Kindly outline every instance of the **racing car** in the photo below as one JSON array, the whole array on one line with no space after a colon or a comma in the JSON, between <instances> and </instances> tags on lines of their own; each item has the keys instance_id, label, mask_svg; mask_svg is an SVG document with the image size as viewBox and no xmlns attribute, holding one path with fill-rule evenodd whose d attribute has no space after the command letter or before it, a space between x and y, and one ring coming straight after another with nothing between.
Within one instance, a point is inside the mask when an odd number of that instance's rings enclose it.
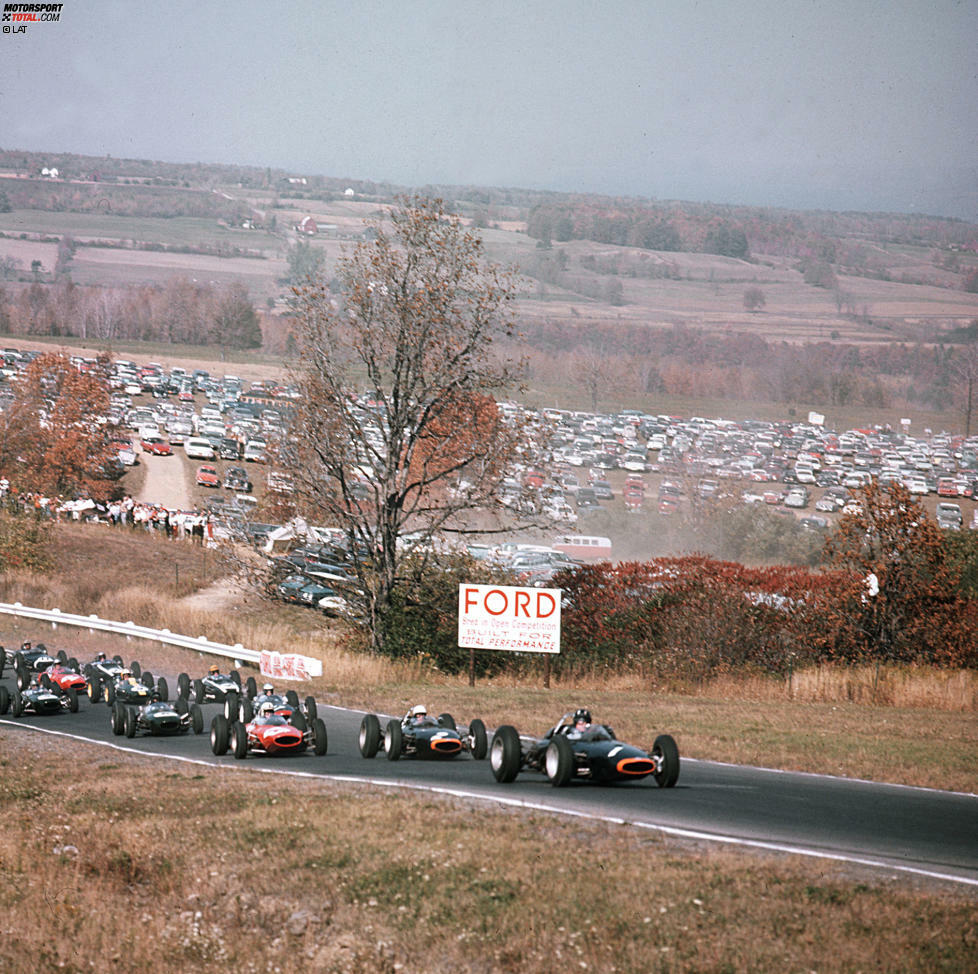
<instances>
[{"instance_id":1,"label":"racing car","mask_svg":"<svg viewBox=\"0 0 978 974\"><path fill-rule=\"evenodd\" d=\"M302 753L311 747L317 756L325 755L327 748L327 734L324 722L319 717L315 718L303 729L273 711L271 703L264 703L258 716L248 722L230 721L222 714L215 715L211 724L211 747L214 755L224 755L230 748L236 759L244 759L249 752L277 756Z\"/></svg>"},{"instance_id":2,"label":"racing car","mask_svg":"<svg viewBox=\"0 0 978 974\"><path fill-rule=\"evenodd\" d=\"M11 695L6 686L0 686L0 715L5 715L9 710L14 718L18 718L23 714L50 715L66 710L73 713L78 711L78 695L71 687L64 694L60 694L37 683L31 683L22 689L18 689Z\"/></svg>"},{"instance_id":3,"label":"racing car","mask_svg":"<svg viewBox=\"0 0 978 974\"><path fill-rule=\"evenodd\" d=\"M142 732L155 736L170 736L178 734L185 734L192 730L194 734L201 734L204 728L203 713L197 704L188 704L184 698L179 698L173 703L158 699L139 707L130 706L116 700L111 709L111 726L113 734L131 738Z\"/></svg>"},{"instance_id":4,"label":"racing car","mask_svg":"<svg viewBox=\"0 0 978 974\"><path fill-rule=\"evenodd\" d=\"M233 713L229 704L225 709L225 715L230 722L237 720L246 724L252 721L255 714L259 712L265 703L271 704L273 712L302 730L318 718L318 706L314 697L309 695L301 704L297 692L290 688L285 694L275 693L272 685L267 683L262 686L261 693L253 697L246 693L237 704L237 712Z\"/></svg>"},{"instance_id":5,"label":"racing car","mask_svg":"<svg viewBox=\"0 0 978 974\"><path fill-rule=\"evenodd\" d=\"M103 652L99 652L94 660L83 665L81 671L88 681L88 694L93 703L105 698L104 684L114 684L120 677L121 672L127 668L123 662L122 657L117 655L110 658ZM128 668L138 677L143 674L138 663L134 661Z\"/></svg>"},{"instance_id":6,"label":"racing car","mask_svg":"<svg viewBox=\"0 0 978 974\"><path fill-rule=\"evenodd\" d=\"M74 689L79 694L87 693L87 682L77 669L63 663L55 663L42 672L38 678L38 682L43 686L57 691L63 692L70 688Z\"/></svg>"},{"instance_id":7,"label":"racing car","mask_svg":"<svg viewBox=\"0 0 978 974\"><path fill-rule=\"evenodd\" d=\"M155 695L164 700L164 695L159 691L154 691L152 674L147 671L143 672L138 680L127 667L120 671L118 680L105 682L101 686L101 698L111 707L117 702L126 705L142 706L151 702ZM165 686L165 681L161 679L161 683Z\"/></svg>"},{"instance_id":8,"label":"racing car","mask_svg":"<svg viewBox=\"0 0 978 974\"><path fill-rule=\"evenodd\" d=\"M590 711L581 708L565 715L541 738L523 736L511 725L500 726L494 734L489 753L490 765L496 780L503 783L513 782L522 769L544 773L554 787L566 786L573 778L605 783L640 779L652 775L660 787L673 787L679 778L680 762L678 748L672 736L665 734L656 737L651 753L618 740L610 726L591 722Z\"/></svg>"},{"instance_id":9,"label":"racing car","mask_svg":"<svg viewBox=\"0 0 978 974\"><path fill-rule=\"evenodd\" d=\"M403 757L452 758L468 750L475 760L485 759L488 747L486 727L480 719L471 720L464 734L459 731L452 716L444 712L436 719L428 715L423 705L417 705L402 718L389 720L382 736L380 721L376 715L367 713L361 723L359 734L359 748L363 758L374 758L382 744L388 760L394 761Z\"/></svg>"},{"instance_id":10,"label":"racing car","mask_svg":"<svg viewBox=\"0 0 978 974\"><path fill-rule=\"evenodd\" d=\"M4 662L0 662L0 676L2 674L5 664L9 663L14 668L19 689L24 689L32 682L34 675L54 664L58 660L50 654L43 643L39 643L35 646L25 640L20 649L12 652L4 650L0 655Z\"/></svg>"},{"instance_id":11,"label":"racing car","mask_svg":"<svg viewBox=\"0 0 978 974\"><path fill-rule=\"evenodd\" d=\"M212 664L207 675L202 678L192 680L187 673L179 674L177 683L178 695L187 700L193 699L196 704L200 705L210 702L224 703L227 709L237 710L238 701L242 693L241 679L238 671L233 671L229 674L222 674L216 664Z\"/></svg>"}]
</instances>

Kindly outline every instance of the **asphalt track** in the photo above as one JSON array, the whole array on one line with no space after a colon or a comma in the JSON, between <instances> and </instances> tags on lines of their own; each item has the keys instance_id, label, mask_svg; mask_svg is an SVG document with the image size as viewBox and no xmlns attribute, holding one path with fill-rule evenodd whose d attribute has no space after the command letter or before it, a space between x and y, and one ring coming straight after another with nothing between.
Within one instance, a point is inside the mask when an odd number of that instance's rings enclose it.
<instances>
[{"instance_id":1,"label":"asphalt track","mask_svg":"<svg viewBox=\"0 0 978 974\"><path fill-rule=\"evenodd\" d=\"M327 726L330 748L325 756L304 755L281 759L251 755L243 761L211 754L208 731L211 717L222 709L216 704L204 705L205 734L164 738L140 737L131 740L111 735L108 707L83 699L78 713L43 717L0 718L0 726L58 734L166 758L276 773L321 776L334 780L422 790L619 824L683 838L851 863L893 873L896 878L919 876L978 888L978 796L817 775L786 772L684 759L677 787L660 790L651 779L608 788L578 781L563 789L553 788L543 776L527 772L508 785L496 784L487 761L475 761L466 756L451 761L387 760L382 751L372 761L360 757L357 739L362 712L322 705L318 709ZM681 728L657 728L674 735L682 749ZM8 671L2 682L12 691L15 687ZM476 715L455 715L460 725ZM543 732L542 728L519 728L525 733Z\"/></svg>"}]
</instances>

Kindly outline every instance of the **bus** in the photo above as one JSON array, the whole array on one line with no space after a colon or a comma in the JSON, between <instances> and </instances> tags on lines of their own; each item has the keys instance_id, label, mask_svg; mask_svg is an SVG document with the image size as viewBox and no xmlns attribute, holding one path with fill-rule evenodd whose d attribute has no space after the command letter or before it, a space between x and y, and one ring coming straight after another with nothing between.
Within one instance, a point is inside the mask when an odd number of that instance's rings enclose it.
<instances>
[{"instance_id":1,"label":"bus","mask_svg":"<svg viewBox=\"0 0 978 974\"><path fill-rule=\"evenodd\" d=\"M602 536L564 535L557 538L552 545L555 550L560 551L577 560L588 561L603 561L612 559L612 543L610 538Z\"/></svg>"}]
</instances>

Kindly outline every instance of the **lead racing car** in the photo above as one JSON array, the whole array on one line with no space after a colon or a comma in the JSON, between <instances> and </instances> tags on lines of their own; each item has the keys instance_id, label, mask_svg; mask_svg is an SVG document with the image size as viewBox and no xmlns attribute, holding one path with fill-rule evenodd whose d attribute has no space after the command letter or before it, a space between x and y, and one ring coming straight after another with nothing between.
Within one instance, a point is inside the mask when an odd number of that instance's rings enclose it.
<instances>
[{"instance_id":1,"label":"lead racing car","mask_svg":"<svg viewBox=\"0 0 978 974\"><path fill-rule=\"evenodd\" d=\"M437 719L428 715L424 705L417 705L402 718L389 720L382 736L379 718L373 714L366 714L362 720L359 735L359 749L364 758L374 758L382 744L388 760L394 761L404 757L451 758L468 751L476 761L484 759L488 750L487 733L484 723L478 719L471 720L464 734L459 731L452 716L444 712Z\"/></svg>"},{"instance_id":2,"label":"lead racing car","mask_svg":"<svg viewBox=\"0 0 978 974\"><path fill-rule=\"evenodd\" d=\"M318 757L327 752L327 734L325 725L321 718L316 717L301 728L275 712L272 703L263 703L257 716L247 723L239 720L231 721L223 714L216 715L211 722L211 745L214 755L224 755L230 748L236 759L243 759L250 753L266 754L272 756L280 756L302 753L311 748Z\"/></svg>"},{"instance_id":3,"label":"lead racing car","mask_svg":"<svg viewBox=\"0 0 978 974\"><path fill-rule=\"evenodd\" d=\"M651 775L660 787L674 787L679 777L680 761L678 748L672 736L665 734L657 736L650 752L618 740L609 725L592 723L590 713L585 707L564 715L541 739L522 735L511 725L500 726L494 734L489 755L491 767L496 780L503 783L513 782L521 771L528 770L544 773L554 787L565 786L575 779L607 783L641 779Z\"/></svg>"}]
</instances>

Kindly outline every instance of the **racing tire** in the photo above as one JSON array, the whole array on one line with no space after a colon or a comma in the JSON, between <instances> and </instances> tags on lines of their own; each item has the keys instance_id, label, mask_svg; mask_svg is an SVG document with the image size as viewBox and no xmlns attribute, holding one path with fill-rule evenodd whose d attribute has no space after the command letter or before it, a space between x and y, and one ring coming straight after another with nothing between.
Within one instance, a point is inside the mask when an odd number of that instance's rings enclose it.
<instances>
[{"instance_id":1,"label":"racing tire","mask_svg":"<svg viewBox=\"0 0 978 974\"><path fill-rule=\"evenodd\" d=\"M68 668L74 670L75 672L79 672L79 665L78 661L76 657L69 657L66 664Z\"/></svg>"},{"instance_id":2,"label":"racing tire","mask_svg":"<svg viewBox=\"0 0 978 974\"><path fill-rule=\"evenodd\" d=\"M91 703L97 703L102 697L100 682L97 676L93 676L89 678L87 686L87 692Z\"/></svg>"},{"instance_id":3,"label":"racing tire","mask_svg":"<svg viewBox=\"0 0 978 974\"><path fill-rule=\"evenodd\" d=\"M189 705L186 697L178 696L174 705L174 709L178 715L183 715L189 713Z\"/></svg>"},{"instance_id":4,"label":"racing tire","mask_svg":"<svg viewBox=\"0 0 978 974\"><path fill-rule=\"evenodd\" d=\"M306 717L310 723L315 721L318 717L318 706L314 697L310 695L306 697L304 704Z\"/></svg>"},{"instance_id":5,"label":"racing tire","mask_svg":"<svg viewBox=\"0 0 978 974\"><path fill-rule=\"evenodd\" d=\"M545 770L550 783L555 787L563 787L567 785L573 776L574 766L574 758L573 749L566 736L558 734L551 739L545 754Z\"/></svg>"},{"instance_id":6,"label":"racing tire","mask_svg":"<svg viewBox=\"0 0 978 974\"><path fill-rule=\"evenodd\" d=\"M450 713L441 713L438 718L438 723L443 727L452 730L457 730L456 722Z\"/></svg>"},{"instance_id":7,"label":"racing tire","mask_svg":"<svg viewBox=\"0 0 978 974\"><path fill-rule=\"evenodd\" d=\"M212 753L219 756L227 753L229 745L229 726L227 721L223 714L218 714L212 719L210 733Z\"/></svg>"},{"instance_id":8,"label":"racing tire","mask_svg":"<svg viewBox=\"0 0 978 974\"><path fill-rule=\"evenodd\" d=\"M113 735L117 736L121 736L124 730L124 711L121 704L116 703L111 710L111 727Z\"/></svg>"},{"instance_id":9,"label":"racing tire","mask_svg":"<svg viewBox=\"0 0 978 974\"><path fill-rule=\"evenodd\" d=\"M22 690L26 689L30 682L30 674L22 658L17 661L16 680L18 689Z\"/></svg>"},{"instance_id":10,"label":"racing tire","mask_svg":"<svg viewBox=\"0 0 978 974\"><path fill-rule=\"evenodd\" d=\"M115 702L115 687L113 683L109 682L103 686L103 697L106 703L110 706Z\"/></svg>"},{"instance_id":11,"label":"racing tire","mask_svg":"<svg viewBox=\"0 0 978 974\"><path fill-rule=\"evenodd\" d=\"M177 682L177 686L178 696L185 699L189 698L191 686L190 678L184 671L178 675Z\"/></svg>"},{"instance_id":12,"label":"racing tire","mask_svg":"<svg viewBox=\"0 0 978 974\"><path fill-rule=\"evenodd\" d=\"M384 737L384 748L388 760L393 761L400 760L403 742L403 736L400 721L396 719L391 719L387 725Z\"/></svg>"},{"instance_id":13,"label":"racing tire","mask_svg":"<svg viewBox=\"0 0 978 974\"><path fill-rule=\"evenodd\" d=\"M253 700L257 695L257 682L253 676L249 676L246 681L245 686L245 693L249 700Z\"/></svg>"},{"instance_id":14,"label":"racing tire","mask_svg":"<svg viewBox=\"0 0 978 974\"><path fill-rule=\"evenodd\" d=\"M123 722L124 733L127 738L134 738L136 733L136 712L134 708L130 707L125 707Z\"/></svg>"},{"instance_id":15,"label":"racing tire","mask_svg":"<svg viewBox=\"0 0 978 974\"><path fill-rule=\"evenodd\" d=\"M312 720L311 724L314 754L318 756L326 755L328 744L327 732L324 721L317 717Z\"/></svg>"},{"instance_id":16,"label":"racing tire","mask_svg":"<svg viewBox=\"0 0 978 974\"><path fill-rule=\"evenodd\" d=\"M68 709L70 713L77 713L79 709L79 701L77 691L72 687L68 687L64 692L68 702Z\"/></svg>"},{"instance_id":17,"label":"racing tire","mask_svg":"<svg viewBox=\"0 0 978 974\"><path fill-rule=\"evenodd\" d=\"M4 715L9 711L11 701L9 692L6 686L0 686L0 715Z\"/></svg>"},{"instance_id":18,"label":"racing tire","mask_svg":"<svg viewBox=\"0 0 978 974\"><path fill-rule=\"evenodd\" d=\"M490 765L497 783L509 783L515 780L519 772L522 758L521 746L518 731L510 725L502 725L496 731L493 737L489 752Z\"/></svg>"},{"instance_id":19,"label":"racing tire","mask_svg":"<svg viewBox=\"0 0 978 974\"><path fill-rule=\"evenodd\" d=\"M304 715L300 710L296 709L292 713L288 721L297 729L304 732L308 729L308 723Z\"/></svg>"},{"instance_id":20,"label":"racing tire","mask_svg":"<svg viewBox=\"0 0 978 974\"><path fill-rule=\"evenodd\" d=\"M300 706L300 704L297 692L293 689L289 689L286 693L286 699L293 709L298 710Z\"/></svg>"},{"instance_id":21,"label":"racing tire","mask_svg":"<svg viewBox=\"0 0 978 974\"><path fill-rule=\"evenodd\" d=\"M139 662L135 660L133 660L130 666L130 669L134 678L139 680L142 674L141 666Z\"/></svg>"},{"instance_id":22,"label":"racing tire","mask_svg":"<svg viewBox=\"0 0 978 974\"><path fill-rule=\"evenodd\" d=\"M239 722L234 724L231 729L231 746L235 758L240 760L245 758L248 750L247 737L247 731L245 725Z\"/></svg>"},{"instance_id":23,"label":"racing tire","mask_svg":"<svg viewBox=\"0 0 978 974\"><path fill-rule=\"evenodd\" d=\"M488 738L486 729L482 720L476 718L470 721L469 728L469 735L471 738L471 749L472 757L476 760L484 760L488 751Z\"/></svg>"},{"instance_id":24,"label":"racing tire","mask_svg":"<svg viewBox=\"0 0 978 974\"><path fill-rule=\"evenodd\" d=\"M139 677L141 684L151 690L154 688L154 678L152 673L148 670L142 672L141 677Z\"/></svg>"},{"instance_id":25,"label":"racing tire","mask_svg":"<svg viewBox=\"0 0 978 974\"><path fill-rule=\"evenodd\" d=\"M232 670L229 675L230 679L236 684L240 693L241 687L241 680L240 673L236 670Z\"/></svg>"},{"instance_id":26,"label":"racing tire","mask_svg":"<svg viewBox=\"0 0 978 974\"><path fill-rule=\"evenodd\" d=\"M6 652L4 648L0 645L0 677L2 677L5 668L6 662Z\"/></svg>"},{"instance_id":27,"label":"racing tire","mask_svg":"<svg viewBox=\"0 0 978 974\"><path fill-rule=\"evenodd\" d=\"M254 717L253 707L251 699L246 696L240 701L238 718L241 722L246 724L251 722Z\"/></svg>"},{"instance_id":28,"label":"racing tire","mask_svg":"<svg viewBox=\"0 0 978 974\"><path fill-rule=\"evenodd\" d=\"M156 688L160 700L164 702L169 702L169 690L168 683L164 677L160 677L157 681Z\"/></svg>"},{"instance_id":29,"label":"racing tire","mask_svg":"<svg viewBox=\"0 0 978 974\"><path fill-rule=\"evenodd\" d=\"M53 682L48 674L45 672L40 675L39 682L40 686L47 690L52 691L54 688Z\"/></svg>"},{"instance_id":30,"label":"racing tire","mask_svg":"<svg viewBox=\"0 0 978 974\"><path fill-rule=\"evenodd\" d=\"M123 659L121 655L117 654L113 656L113 660L119 664L123 664Z\"/></svg>"},{"instance_id":31,"label":"racing tire","mask_svg":"<svg viewBox=\"0 0 978 974\"><path fill-rule=\"evenodd\" d=\"M677 744L671 735L665 734L658 736L654 742L652 752L653 756L660 759L661 768L654 776L659 787L674 787L678 780L680 772L680 758Z\"/></svg>"},{"instance_id":32,"label":"racing tire","mask_svg":"<svg viewBox=\"0 0 978 974\"><path fill-rule=\"evenodd\" d=\"M194 698L194 702L200 705L204 703L204 686L201 680L198 679L193 682Z\"/></svg>"},{"instance_id":33,"label":"racing tire","mask_svg":"<svg viewBox=\"0 0 978 974\"><path fill-rule=\"evenodd\" d=\"M225 695L224 706L224 714L229 723L237 722L239 715L239 698L237 693L230 691Z\"/></svg>"},{"instance_id":34,"label":"racing tire","mask_svg":"<svg viewBox=\"0 0 978 974\"><path fill-rule=\"evenodd\" d=\"M366 714L361 721L358 740L360 752L363 757L369 759L374 757L379 749L381 738L381 730L378 718L373 714Z\"/></svg>"},{"instance_id":35,"label":"racing tire","mask_svg":"<svg viewBox=\"0 0 978 974\"><path fill-rule=\"evenodd\" d=\"M57 651L56 657L58 662L62 665L66 665L68 660L67 652L62 649Z\"/></svg>"},{"instance_id":36,"label":"racing tire","mask_svg":"<svg viewBox=\"0 0 978 974\"><path fill-rule=\"evenodd\" d=\"M18 689L13 694L10 707L13 718L19 718L22 714L24 710L24 702L23 697Z\"/></svg>"},{"instance_id":37,"label":"racing tire","mask_svg":"<svg viewBox=\"0 0 978 974\"><path fill-rule=\"evenodd\" d=\"M202 710L198 705L194 704L190 706L189 711L191 718L191 728L194 734L198 735L202 733L204 728L204 719Z\"/></svg>"}]
</instances>

